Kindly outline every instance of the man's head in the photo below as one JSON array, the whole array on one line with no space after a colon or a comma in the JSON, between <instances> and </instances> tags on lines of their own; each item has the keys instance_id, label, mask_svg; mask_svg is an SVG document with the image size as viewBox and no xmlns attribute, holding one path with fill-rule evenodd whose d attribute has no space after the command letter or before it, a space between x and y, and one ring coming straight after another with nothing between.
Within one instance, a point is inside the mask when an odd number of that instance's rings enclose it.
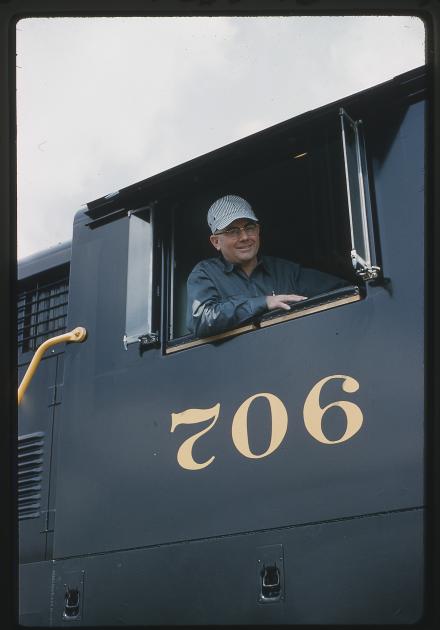
<instances>
[{"instance_id":1,"label":"man's head","mask_svg":"<svg viewBox=\"0 0 440 630\"><path fill-rule=\"evenodd\" d=\"M219 251L228 262L246 266L251 263L255 263L260 245L258 220L248 202L244 199L235 195L227 195L214 202L209 209L207 219L212 232L210 239L214 247Z\"/></svg>"}]
</instances>

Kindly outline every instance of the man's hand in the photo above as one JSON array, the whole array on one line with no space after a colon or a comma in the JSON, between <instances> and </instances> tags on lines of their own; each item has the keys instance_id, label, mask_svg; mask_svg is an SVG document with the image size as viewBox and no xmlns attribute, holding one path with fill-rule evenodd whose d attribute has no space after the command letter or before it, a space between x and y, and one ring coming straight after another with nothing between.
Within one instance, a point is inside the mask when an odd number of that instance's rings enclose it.
<instances>
[{"instance_id":1,"label":"man's hand","mask_svg":"<svg viewBox=\"0 0 440 630\"><path fill-rule=\"evenodd\" d=\"M290 310L289 303L300 301L308 298L307 297L294 294L283 294L279 295L266 296L266 301L268 309L271 310L281 308L285 310Z\"/></svg>"}]
</instances>

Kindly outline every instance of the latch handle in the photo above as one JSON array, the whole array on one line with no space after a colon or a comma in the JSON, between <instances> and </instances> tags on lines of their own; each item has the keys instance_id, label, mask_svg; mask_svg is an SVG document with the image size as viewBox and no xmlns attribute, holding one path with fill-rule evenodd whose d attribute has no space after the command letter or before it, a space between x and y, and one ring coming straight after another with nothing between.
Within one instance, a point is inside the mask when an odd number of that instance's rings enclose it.
<instances>
[{"instance_id":1,"label":"latch handle","mask_svg":"<svg viewBox=\"0 0 440 630\"><path fill-rule=\"evenodd\" d=\"M262 584L261 593L262 597L267 598L275 598L279 596L281 589L280 576L280 572L276 564L269 566L264 566L261 573L262 579Z\"/></svg>"}]
</instances>

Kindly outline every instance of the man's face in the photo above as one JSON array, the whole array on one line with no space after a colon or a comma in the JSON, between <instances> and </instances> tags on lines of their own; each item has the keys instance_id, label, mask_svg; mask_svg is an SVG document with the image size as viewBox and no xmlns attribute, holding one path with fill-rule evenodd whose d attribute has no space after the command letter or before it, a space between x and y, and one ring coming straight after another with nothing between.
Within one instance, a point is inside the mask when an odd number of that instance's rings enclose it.
<instances>
[{"instance_id":1,"label":"man's face","mask_svg":"<svg viewBox=\"0 0 440 630\"><path fill-rule=\"evenodd\" d=\"M257 228L251 233L241 230L238 235L231 234L227 233L210 235L211 242L216 249L221 252L225 260L233 264L237 264L242 265L256 259L260 244L260 236L259 225L252 222L247 219L237 219L227 226L226 230L254 225Z\"/></svg>"}]
</instances>

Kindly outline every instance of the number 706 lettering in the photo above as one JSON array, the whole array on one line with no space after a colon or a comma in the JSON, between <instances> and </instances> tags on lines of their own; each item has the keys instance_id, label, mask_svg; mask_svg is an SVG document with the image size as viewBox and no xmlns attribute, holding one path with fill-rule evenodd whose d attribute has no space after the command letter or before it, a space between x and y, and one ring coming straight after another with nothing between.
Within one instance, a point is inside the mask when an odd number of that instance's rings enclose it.
<instances>
[{"instance_id":1,"label":"number 706 lettering","mask_svg":"<svg viewBox=\"0 0 440 630\"><path fill-rule=\"evenodd\" d=\"M254 459L266 457L274 452L281 444L286 434L288 426L288 413L283 403L276 395L269 393L257 393L244 401L237 410L232 421L232 440L236 448L243 456ZM319 401L321 390L326 383L334 379L342 379L342 389L347 393L355 393L359 388L359 384L354 378L344 375L332 375L324 378L314 385L310 391L304 403L303 414L305 426L310 435L319 442L330 445L336 444L347 441L355 435L361 427L363 422L363 415L361 409L352 402L340 400L321 407ZM212 420L206 427L185 440L178 449L177 456L177 462L183 468L189 470L199 470L210 465L215 459L214 455L204 462L195 462L192 452L195 442L212 428L218 420L220 409L220 402L212 407L205 409L190 409L177 413L172 413L171 432L174 432L177 426L183 424L196 424ZM249 407L256 398L265 398L269 403L271 415L271 436L270 443L265 452L258 454L252 452L249 445L247 419ZM338 407L344 411L346 418L346 428L344 434L338 440L329 440L324 434L322 428L322 419L325 413L333 407Z\"/></svg>"}]
</instances>

